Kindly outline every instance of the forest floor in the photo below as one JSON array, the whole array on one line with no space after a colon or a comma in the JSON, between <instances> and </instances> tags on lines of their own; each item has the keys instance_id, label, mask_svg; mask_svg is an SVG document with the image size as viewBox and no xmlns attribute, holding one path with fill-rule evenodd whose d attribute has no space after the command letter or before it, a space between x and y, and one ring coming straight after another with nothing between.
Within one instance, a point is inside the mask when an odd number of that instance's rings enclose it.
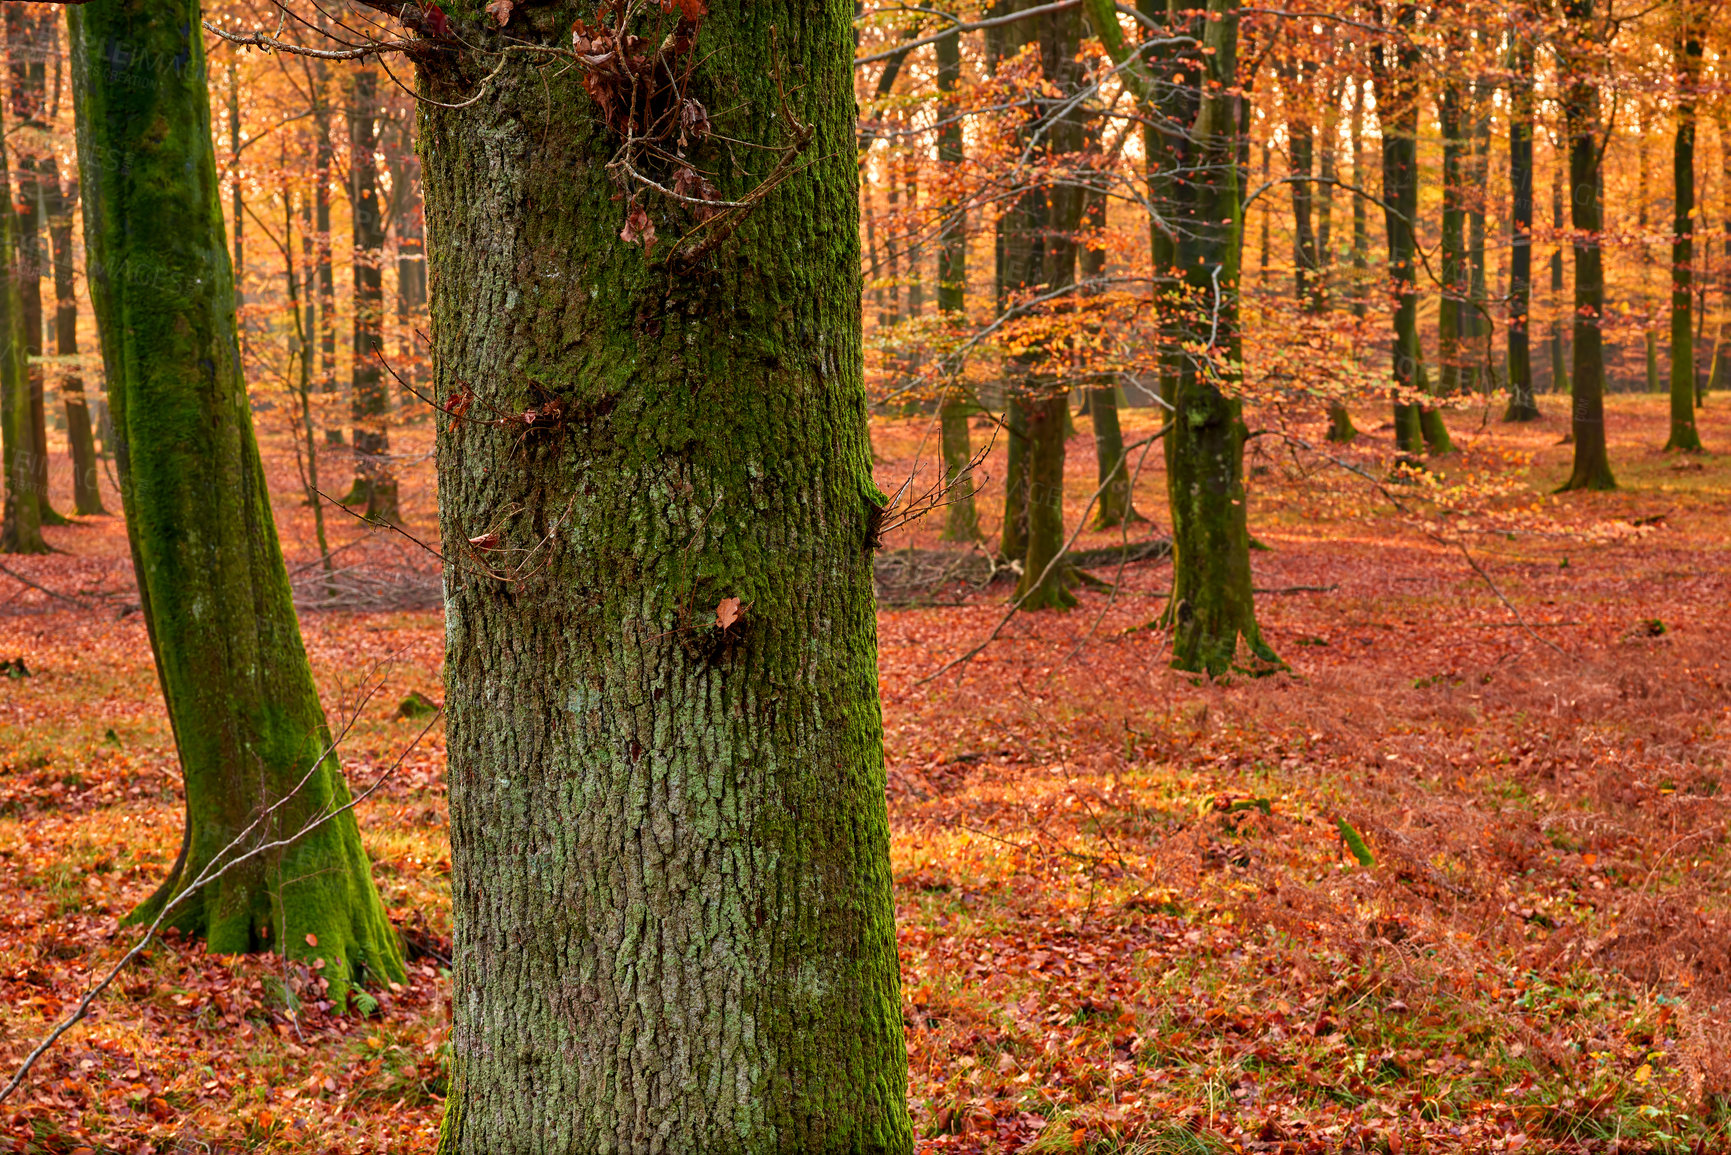
<instances>
[{"instance_id":1,"label":"forest floor","mask_svg":"<svg viewBox=\"0 0 1731 1155\"><path fill-rule=\"evenodd\" d=\"M1379 490L1254 443L1251 503L1260 622L1288 671L1208 682L1169 671L1156 617L1171 569L1159 559L1094 570L1117 590L1081 589L1075 612L1017 615L971 663L931 678L1003 620L1008 586L954 582L880 611L880 657L912 1111L923 1152L1723 1152L1731 1149L1731 862L1725 789L1731 708L1731 455L1666 456L1663 398L1614 396L1609 411L1618 492L1549 497L1566 472L1562 399L1542 397L1547 419L1521 428L1456 413L1461 454L1438 468L1511 482L1514 494L1476 500L1523 520L1399 513ZM359 815L384 898L414 953L411 979L369 1017L286 1010L281 962L206 955L197 943L163 940L127 971L0 1110L0 1151L432 1151L442 1108L450 905L441 734L435 729ZM59 555L0 560L60 599L0 574L0 659L23 659L0 679L0 1073L15 1063L132 942L117 920L150 892L176 853L181 820L176 765L117 517L49 531ZM353 719L342 752L352 782L366 782L400 756L418 726L394 715L410 690L439 699L442 625L437 612L303 614L306 640L332 719ZM931 437L928 420L878 420L879 484L893 490ZM309 511L295 499L292 460L276 456L272 479L292 562L312 557ZM1070 517L1079 519L1096 469L1085 419L1071 449ZM403 487L411 530L431 537L433 500L424 460ZM1708 446L1731 451L1731 400L1713 397L1701 423ZM1160 523L1165 514L1157 446L1139 479L1137 503ZM1386 426L1340 455L1376 471L1389 459ZM936 521L898 535L886 549L938 549ZM1375 865L1362 866L1343 841L1341 822L1360 835ZM334 546L366 531L333 513ZM1149 412L1126 414L1131 439L1154 427ZM1114 531L1083 534L1080 547L1113 545Z\"/></svg>"}]
</instances>

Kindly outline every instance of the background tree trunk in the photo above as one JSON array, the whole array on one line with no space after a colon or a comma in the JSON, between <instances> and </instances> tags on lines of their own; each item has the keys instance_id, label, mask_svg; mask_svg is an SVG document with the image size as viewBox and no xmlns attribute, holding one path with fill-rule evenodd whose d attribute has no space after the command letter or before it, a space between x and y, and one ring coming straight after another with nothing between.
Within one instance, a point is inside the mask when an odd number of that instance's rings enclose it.
<instances>
[{"instance_id":1,"label":"background tree trunk","mask_svg":"<svg viewBox=\"0 0 1731 1155\"><path fill-rule=\"evenodd\" d=\"M99 326L116 434L116 458L141 603L181 764L187 815L182 853L164 883L132 916L153 918L267 807L288 799L258 838L287 835L350 799L329 735L299 633L239 365L233 277L223 231L197 0L96 0L69 11L90 288ZM262 856L188 898L168 917L169 924L205 937L212 952L276 949L302 959L323 958L332 998L340 1004L350 983L404 978L395 936L379 902L352 812L345 811L274 857Z\"/></svg>"},{"instance_id":2,"label":"background tree trunk","mask_svg":"<svg viewBox=\"0 0 1731 1155\"><path fill-rule=\"evenodd\" d=\"M1509 402L1503 420L1521 423L1540 418L1533 387L1531 356L1531 292L1534 154L1533 87L1534 51L1524 32L1518 28L1511 34L1510 65L1511 113L1509 123L1511 212L1512 216L1507 344L1508 348Z\"/></svg>"},{"instance_id":3,"label":"background tree trunk","mask_svg":"<svg viewBox=\"0 0 1731 1155\"><path fill-rule=\"evenodd\" d=\"M13 4L5 8L10 99L15 128L13 148L17 186L17 237L24 333L28 357L40 357L43 351L43 315L41 279L45 263L41 238L46 206L42 169L52 150L46 119L46 62L52 50L56 15L51 9ZM67 525L69 520L53 509L49 494L49 463L45 395L45 366L27 364L32 448L30 463L40 517L44 525Z\"/></svg>"},{"instance_id":4,"label":"background tree trunk","mask_svg":"<svg viewBox=\"0 0 1731 1155\"><path fill-rule=\"evenodd\" d=\"M377 78L370 69L360 68L353 73L348 112L350 151L350 202L352 214L353 324L352 330L351 407L355 479L344 504L364 504L365 517L393 522L400 521L397 481L390 464L388 427L390 406L381 361L383 300L381 271L385 233L377 185L378 119Z\"/></svg>"},{"instance_id":5,"label":"background tree trunk","mask_svg":"<svg viewBox=\"0 0 1731 1155\"><path fill-rule=\"evenodd\" d=\"M22 276L16 240L16 214L2 207L12 204L10 169L7 159L5 117L0 115L0 212L0 454L3 458L5 489L3 515L0 519L0 553L41 554L50 551L43 537L36 486L31 465L33 446L22 296L19 283Z\"/></svg>"},{"instance_id":6,"label":"background tree trunk","mask_svg":"<svg viewBox=\"0 0 1731 1155\"><path fill-rule=\"evenodd\" d=\"M668 255L693 218L658 194L633 189L662 236L651 252L619 238L627 211L605 166L619 148L574 69L546 69L530 55L508 57L481 100L459 110L423 104L421 129L437 391L446 407L470 388L501 413L557 405L535 433L439 416L440 526L449 551L446 662L455 935L453 1064L442 1151L911 1152L876 668L871 552L880 494L872 481L861 358L858 207L849 5L798 0L711 0L696 43L693 89L727 136L780 148L791 129L778 112L781 76L792 115L815 131L799 162L729 238L689 264ZM729 200L754 190L776 164L770 152L692 144ZM494 64L440 53L420 60L420 91L447 104L468 98ZM505 548L540 548L529 570L501 583L478 568L514 556L463 544L491 531ZM569 15L534 24L518 6L513 33L569 44ZM673 22L655 9L636 30L658 45ZM452 17L465 39L489 34Z\"/></svg>"},{"instance_id":7,"label":"background tree trunk","mask_svg":"<svg viewBox=\"0 0 1731 1155\"><path fill-rule=\"evenodd\" d=\"M1567 0L1565 37L1572 39L1559 53L1564 74L1562 101L1569 144L1571 200L1574 255L1573 389L1572 422L1574 457L1572 472L1561 489L1611 489L1617 486L1609 464L1603 405L1604 375L1603 336L1601 327L1605 298L1602 252L1603 217L1602 134L1598 77L1588 72L1596 29L1596 0Z\"/></svg>"},{"instance_id":8,"label":"background tree trunk","mask_svg":"<svg viewBox=\"0 0 1731 1155\"><path fill-rule=\"evenodd\" d=\"M1671 257L1670 376L1670 433L1665 449L1695 452L1702 448L1694 413L1696 391L1693 322L1694 287L1693 266L1697 82L1703 53L1701 24L1690 0L1678 0L1679 32L1675 48L1678 90L1673 165L1674 189L1674 218Z\"/></svg>"},{"instance_id":9,"label":"background tree trunk","mask_svg":"<svg viewBox=\"0 0 1731 1155\"><path fill-rule=\"evenodd\" d=\"M1422 354L1417 327L1416 238L1414 231L1418 208L1418 92L1419 49L1405 35L1396 45L1373 49L1372 66L1380 128L1389 276L1393 298L1393 330L1392 371L1397 394L1394 406L1395 442L1400 453L1417 454L1425 448L1419 406L1414 400ZM1407 30L1415 20L1412 5L1399 5L1394 23ZM1382 61L1383 52L1392 55L1392 61Z\"/></svg>"},{"instance_id":10,"label":"background tree trunk","mask_svg":"<svg viewBox=\"0 0 1731 1155\"><path fill-rule=\"evenodd\" d=\"M43 178L49 201L47 219L51 245L56 300L55 329L57 355L63 358L77 357L79 350L77 331L78 312L73 247L73 211L79 200L78 180L64 181L59 174L57 160L50 154ZM100 471L82 373L70 365L62 371L59 388L65 412L69 447L74 470L74 512L79 515L106 514L100 495Z\"/></svg>"},{"instance_id":11,"label":"background tree trunk","mask_svg":"<svg viewBox=\"0 0 1731 1155\"><path fill-rule=\"evenodd\" d=\"M963 476L973 461L969 420L977 410L960 379L961 365L952 362L942 367L941 434L947 492L943 540L973 543L981 537L972 478ZM966 324L967 242L965 207L953 201L946 203L940 232L937 301L939 310L958 324ZM937 161L951 172L959 169L965 157L960 107L950 99L961 79L960 34L954 32L936 42L937 84L945 98L940 101L938 115L941 122L937 135Z\"/></svg>"},{"instance_id":12,"label":"background tree trunk","mask_svg":"<svg viewBox=\"0 0 1731 1155\"><path fill-rule=\"evenodd\" d=\"M1177 262L1187 288L1187 346L1208 350L1180 357L1168 437L1168 492L1173 528L1173 586L1168 614L1173 634L1173 666L1218 676L1236 668L1257 673L1280 664L1261 638L1254 612L1243 466L1244 427L1241 400L1221 387L1237 343L1241 204L1239 193L1238 117L1232 92L1237 82L1238 13L1231 0L1210 0L1203 32L1203 54L1182 60L1186 85L1201 91L1196 117L1179 148L1173 214L1180 223Z\"/></svg>"}]
</instances>

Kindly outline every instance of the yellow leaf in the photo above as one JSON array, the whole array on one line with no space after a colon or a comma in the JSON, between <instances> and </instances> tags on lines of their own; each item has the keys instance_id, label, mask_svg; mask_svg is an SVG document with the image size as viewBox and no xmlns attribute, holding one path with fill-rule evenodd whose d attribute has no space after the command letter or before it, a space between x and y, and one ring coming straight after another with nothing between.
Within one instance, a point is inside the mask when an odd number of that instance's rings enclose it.
<instances>
[{"instance_id":1,"label":"yellow leaf","mask_svg":"<svg viewBox=\"0 0 1731 1155\"><path fill-rule=\"evenodd\" d=\"M1653 1072L1652 1065L1643 1063L1637 1070L1634 1075L1634 1081L1638 1084L1644 1085L1650 1081Z\"/></svg>"}]
</instances>

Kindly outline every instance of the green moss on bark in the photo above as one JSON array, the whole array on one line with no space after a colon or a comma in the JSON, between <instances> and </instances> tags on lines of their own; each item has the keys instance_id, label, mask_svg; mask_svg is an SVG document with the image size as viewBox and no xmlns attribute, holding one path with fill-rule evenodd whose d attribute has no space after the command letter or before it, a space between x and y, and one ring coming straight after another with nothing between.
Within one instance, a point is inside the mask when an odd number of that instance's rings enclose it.
<instances>
[{"instance_id":1,"label":"green moss on bark","mask_svg":"<svg viewBox=\"0 0 1731 1155\"><path fill-rule=\"evenodd\" d=\"M323 958L334 1002L355 982L400 979L404 973L395 937L377 896L351 811L319 824L350 801L299 634L239 366L233 282L218 200L198 6L194 0L93 0L69 13L91 294L98 320L115 432L114 448L138 586L185 782L186 830L182 854L160 889L131 916L142 921L171 906L167 923L205 937L215 951L282 950L292 957ZM312 827L282 851L249 861L196 893L187 889L215 860ZM287 798L260 830L231 846L258 814Z\"/></svg>"},{"instance_id":2,"label":"green moss on bark","mask_svg":"<svg viewBox=\"0 0 1731 1155\"><path fill-rule=\"evenodd\" d=\"M837 0L712 0L697 41L693 90L729 137L780 145L778 69L794 114L816 131L802 165L754 208L733 237L690 266L658 264L693 219L661 197L641 194L661 239L650 253L618 238L625 211L605 165L618 149L575 69L549 69L527 54L505 58L481 102L420 110L436 385L442 399L471 384L488 406L510 412L556 400L561 417L533 435L440 417L438 454L442 535L461 542L514 508L502 545L539 551L521 580L502 584L463 562L448 567L446 664L455 931L453 1073L441 1151L910 1152L868 544L875 511L862 372L850 6ZM749 193L771 170L772 154L711 144L692 149L730 199ZM451 105L467 99L496 61L441 54L419 62L422 91ZM519 5L512 34L566 44L576 5ZM478 4L449 12L465 38L488 35ZM723 628L716 608L734 597L743 613Z\"/></svg>"}]
</instances>

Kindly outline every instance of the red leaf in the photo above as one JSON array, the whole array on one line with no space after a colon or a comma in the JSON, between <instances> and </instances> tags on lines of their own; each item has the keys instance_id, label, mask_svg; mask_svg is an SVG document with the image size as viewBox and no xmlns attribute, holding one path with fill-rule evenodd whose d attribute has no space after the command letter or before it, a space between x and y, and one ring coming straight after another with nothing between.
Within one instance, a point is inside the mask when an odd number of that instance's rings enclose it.
<instances>
[{"instance_id":1,"label":"red leaf","mask_svg":"<svg viewBox=\"0 0 1731 1155\"><path fill-rule=\"evenodd\" d=\"M442 9L435 3L428 3L423 5L423 13L436 37L443 39L451 38L452 34L448 20Z\"/></svg>"},{"instance_id":2,"label":"red leaf","mask_svg":"<svg viewBox=\"0 0 1731 1155\"><path fill-rule=\"evenodd\" d=\"M656 238L654 226L646 211L640 203L634 203L629 210L625 225L620 234L621 239L628 243L636 243L641 239L646 252L653 248Z\"/></svg>"},{"instance_id":3,"label":"red leaf","mask_svg":"<svg viewBox=\"0 0 1731 1155\"><path fill-rule=\"evenodd\" d=\"M500 534L496 531L492 531L468 539L469 543L476 548L484 550L490 550L498 548L501 540Z\"/></svg>"},{"instance_id":4,"label":"red leaf","mask_svg":"<svg viewBox=\"0 0 1731 1155\"><path fill-rule=\"evenodd\" d=\"M492 0L486 6L487 13L494 17L500 27L506 26L514 8L514 0Z\"/></svg>"}]
</instances>

